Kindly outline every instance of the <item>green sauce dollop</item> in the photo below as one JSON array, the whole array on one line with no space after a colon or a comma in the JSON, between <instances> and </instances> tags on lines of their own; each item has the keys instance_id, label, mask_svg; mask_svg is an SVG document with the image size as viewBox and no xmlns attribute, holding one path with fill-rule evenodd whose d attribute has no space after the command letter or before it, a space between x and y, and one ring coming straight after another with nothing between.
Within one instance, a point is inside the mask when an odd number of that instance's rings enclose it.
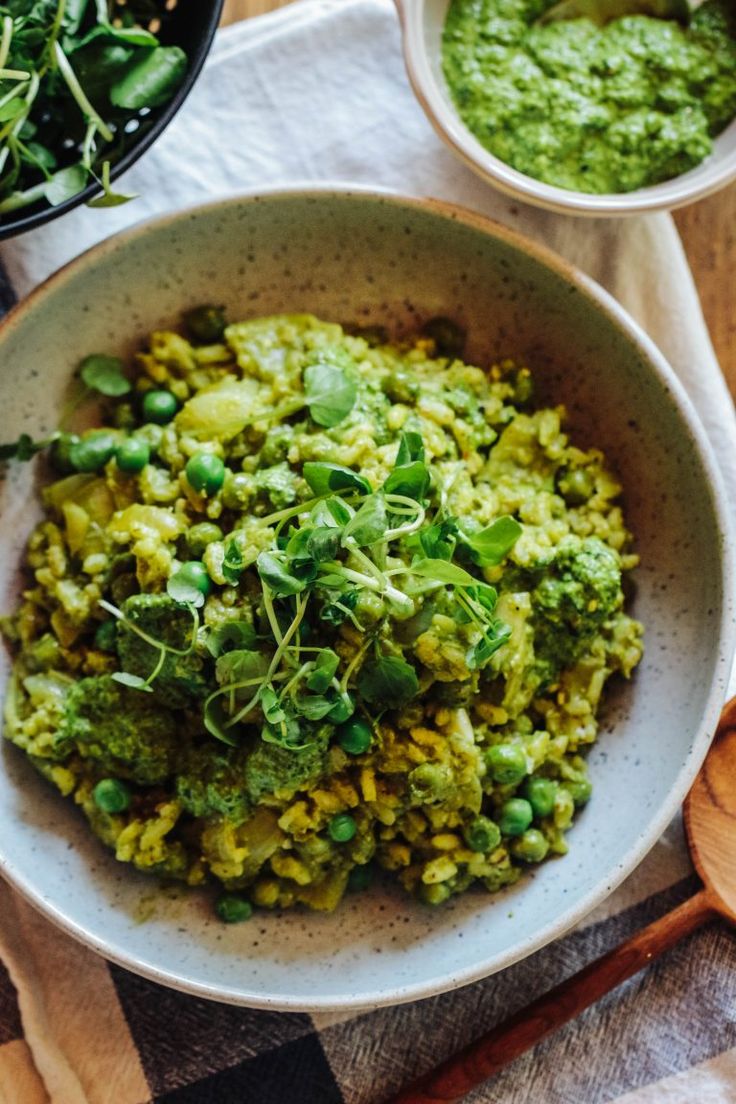
<instances>
[{"instance_id":1,"label":"green sauce dollop","mask_svg":"<svg viewBox=\"0 0 736 1104\"><path fill-rule=\"evenodd\" d=\"M584 18L539 25L535 22L553 0L452 0L443 34L443 69L453 100L463 121L489 151L524 174L562 188L597 194L626 192L675 177L699 164L712 151L712 140L736 114L736 15L725 0L709 0L694 13L689 26L641 15L621 17L601 27Z\"/></svg>"}]
</instances>

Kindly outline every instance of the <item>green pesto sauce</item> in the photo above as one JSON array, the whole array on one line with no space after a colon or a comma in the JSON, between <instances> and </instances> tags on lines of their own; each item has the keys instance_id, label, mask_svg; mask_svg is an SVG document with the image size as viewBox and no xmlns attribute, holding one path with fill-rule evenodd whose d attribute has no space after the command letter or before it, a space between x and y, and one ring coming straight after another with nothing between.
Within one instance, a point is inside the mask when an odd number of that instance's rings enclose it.
<instances>
[{"instance_id":1,"label":"green pesto sauce","mask_svg":"<svg viewBox=\"0 0 736 1104\"><path fill-rule=\"evenodd\" d=\"M672 178L696 166L711 153L713 139L736 114L736 16L726 0L709 0L695 12L687 29L676 22L638 15L616 19L601 27L584 18L535 26L536 19L551 6L551 0L452 0L443 34L443 68L450 91L462 120L491 153L523 173L558 187L597 194L626 192Z\"/></svg>"}]
</instances>

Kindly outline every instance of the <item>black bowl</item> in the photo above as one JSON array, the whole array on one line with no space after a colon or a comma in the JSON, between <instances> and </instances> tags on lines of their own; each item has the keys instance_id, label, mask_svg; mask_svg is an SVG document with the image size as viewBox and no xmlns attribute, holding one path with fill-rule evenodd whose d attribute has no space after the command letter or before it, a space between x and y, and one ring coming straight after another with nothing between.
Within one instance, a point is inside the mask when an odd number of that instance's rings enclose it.
<instances>
[{"instance_id":1,"label":"black bowl","mask_svg":"<svg viewBox=\"0 0 736 1104\"><path fill-rule=\"evenodd\" d=\"M121 175L146 151L167 126L184 102L196 80L211 46L221 15L224 0L180 0L174 10L169 12L158 36L163 45L179 45L187 55L189 63L185 79L171 100L151 113L150 118L131 139L124 153L114 164L111 171L112 180ZM48 205L45 201L23 209L15 216L0 220L0 240L7 239L51 221L92 198L103 190L94 182L76 195L55 207Z\"/></svg>"}]
</instances>

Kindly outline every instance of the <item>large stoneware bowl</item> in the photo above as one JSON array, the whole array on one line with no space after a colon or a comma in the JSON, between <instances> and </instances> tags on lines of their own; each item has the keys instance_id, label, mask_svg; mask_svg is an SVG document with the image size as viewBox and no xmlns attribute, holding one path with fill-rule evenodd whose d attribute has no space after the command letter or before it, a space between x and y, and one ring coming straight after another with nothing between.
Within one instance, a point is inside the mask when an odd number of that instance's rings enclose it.
<instances>
[{"instance_id":1,"label":"large stoneware bowl","mask_svg":"<svg viewBox=\"0 0 736 1104\"><path fill-rule=\"evenodd\" d=\"M150 978L204 996L247 1005L295 1011L363 1007L427 996L497 971L563 933L604 898L642 860L677 809L703 757L723 700L733 645L730 560L723 494L707 442L686 396L658 351L602 290L548 252L472 213L430 201L328 189L252 195L180 213L141 226L98 246L56 275L10 316L0 330L0 439L14 439L22 429L36 436L56 426L70 375L81 356L92 351L129 354L151 329L175 323L182 309L204 302L223 303L232 319L281 311L312 311L326 319L387 325L395 335L434 315L449 315L468 328L473 361L511 354L532 366L543 403L566 403L575 440L603 447L625 485L625 507L641 559L632 611L646 624L646 655L631 684L612 686L590 762L595 795L569 835L570 851L497 897L474 891L434 911L386 888L348 897L335 914L260 913L248 924L226 926L213 917L210 894L159 889L154 881L121 865L92 837L79 813L44 782L18 750L6 744L0 758L0 872L55 923L104 955ZM22 580L17 568L36 512L33 465L16 465L1 487L0 609L10 611Z\"/></svg>"}]
</instances>

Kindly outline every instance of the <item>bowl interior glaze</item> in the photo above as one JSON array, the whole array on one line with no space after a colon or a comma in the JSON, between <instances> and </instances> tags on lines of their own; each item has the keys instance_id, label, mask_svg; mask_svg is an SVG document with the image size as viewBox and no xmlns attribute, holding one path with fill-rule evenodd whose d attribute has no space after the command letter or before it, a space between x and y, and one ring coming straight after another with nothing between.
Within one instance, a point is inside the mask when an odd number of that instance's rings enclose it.
<instances>
[{"instance_id":1,"label":"bowl interior glaze","mask_svg":"<svg viewBox=\"0 0 736 1104\"><path fill-rule=\"evenodd\" d=\"M69 377L81 355L94 351L130 353L151 329L175 323L182 309L203 302L223 303L231 319L282 311L312 311L328 320L388 324L395 335L436 314L451 315L468 328L471 360L513 355L534 369L540 401L567 404L574 440L603 447L626 486L625 509L641 558L633 610L647 624L645 657L632 684L612 685L591 763L594 797L570 833L570 855L548 863L501 896L469 893L436 912L417 905L393 888L348 897L336 914L260 914L249 924L227 927L214 919L205 893L159 890L153 881L117 863L88 832L79 813L37 776L20 751L5 745L0 772L0 870L53 920L112 959L164 983L235 1003L284 1009L365 1007L428 995L496 971L559 935L600 901L640 860L674 814L704 754L723 700L733 643L729 557L724 556L724 511L708 445L687 400L661 356L604 292L548 254L494 223L446 205L367 193L294 191L231 200L158 220L97 246L55 277L10 316L0 331L0 440L54 429ZM33 519L34 467L17 464L2 484L3 550L0 572L0 610L11 610L21 579L17 569Z\"/></svg>"}]
</instances>

